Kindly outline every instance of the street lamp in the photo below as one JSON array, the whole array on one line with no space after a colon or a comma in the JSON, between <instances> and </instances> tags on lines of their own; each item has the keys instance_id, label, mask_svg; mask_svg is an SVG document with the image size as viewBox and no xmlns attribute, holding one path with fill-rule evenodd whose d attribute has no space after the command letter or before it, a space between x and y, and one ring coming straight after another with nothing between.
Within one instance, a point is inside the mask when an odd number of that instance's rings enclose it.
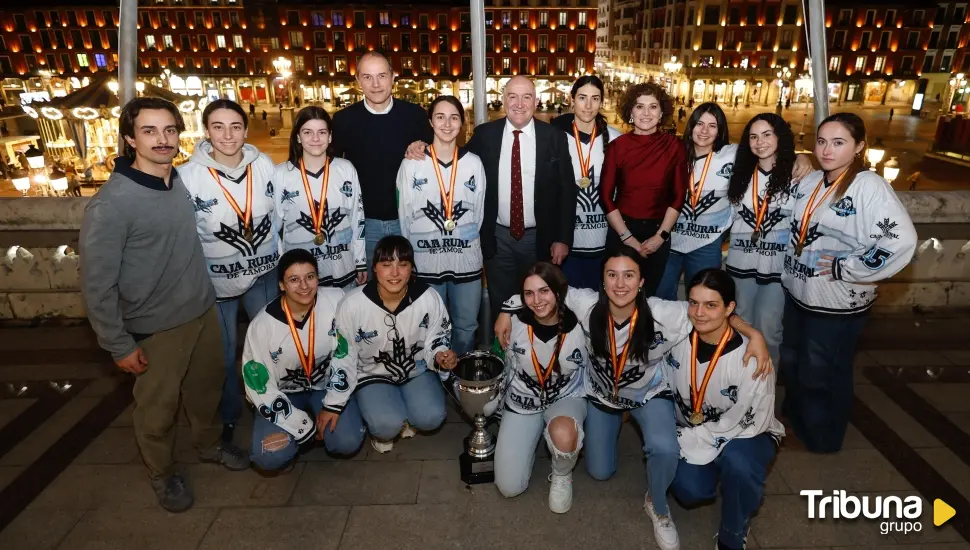
<instances>
[{"instance_id":1,"label":"street lamp","mask_svg":"<svg viewBox=\"0 0 970 550\"><path fill-rule=\"evenodd\" d=\"M900 169L899 168L899 164L895 157L891 157L891 159L885 163L883 171L883 175L885 180L891 184L898 177Z\"/></svg>"},{"instance_id":2,"label":"street lamp","mask_svg":"<svg viewBox=\"0 0 970 550\"><path fill-rule=\"evenodd\" d=\"M24 168L18 168L12 171L12 182L16 190L21 192L26 198L30 187L30 181L29 174Z\"/></svg>"},{"instance_id":3,"label":"street lamp","mask_svg":"<svg viewBox=\"0 0 970 550\"><path fill-rule=\"evenodd\" d=\"M873 148L869 148L867 152L867 160L871 166L870 171L876 171L876 165L881 162L885 155L885 151L881 149Z\"/></svg>"},{"instance_id":4,"label":"street lamp","mask_svg":"<svg viewBox=\"0 0 970 550\"><path fill-rule=\"evenodd\" d=\"M290 72L291 62L284 57L280 56L272 62L274 68L288 86L288 80L292 73ZM292 105L292 94L287 86L288 103Z\"/></svg>"},{"instance_id":5,"label":"street lamp","mask_svg":"<svg viewBox=\"0 0 970 550\"><path fill-rule=\"evenodd\" d=\"M779 91L778 98L778 102L776 108L777 114L781 115L782 111L782 99L784 84L786 80L790 77L791 73L788 67L785 67L777 72L776 75L778 79Z\"/></svg>"}]
</instances>

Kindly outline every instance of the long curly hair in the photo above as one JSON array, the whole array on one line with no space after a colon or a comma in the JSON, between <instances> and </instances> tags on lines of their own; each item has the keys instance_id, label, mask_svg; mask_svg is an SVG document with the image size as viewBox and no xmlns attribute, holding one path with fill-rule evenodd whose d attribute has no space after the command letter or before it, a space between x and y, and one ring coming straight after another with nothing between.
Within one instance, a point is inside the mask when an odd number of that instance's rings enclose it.
<instances>
[{"instance_id":1,"label":"long curly hair","mask_svg":"<svg viewBox=\"0 0 970 550\"><path fill-rule=\"evenodd\" d=\"M666 91L658 84L652 81L647 83L634 84L628 87L623 96L620 103L620 111L624 121L627 122L631 119L633 110L640 96L651 96L657 99L660 105L662 113L661 119L658 125L658 130L663 127L669 122L673 112L673 105L671 100Z\"/></svg>"},{"instance_id":2,"label":"long curly hair","mask_svg":"<svg viewBox=\"0 0 970 550\"><path fill-rule=\"evenodd\" d=\"M750 138L753 125L760 120L769 124L774 132L778 142L774 165L767 183L766 196L777 197L785 196L789 191L796 157L794 135L788 123L780 116L774 113L761 113L752 118L746 125L739 143L728 191L728 199L735 204L739 204L748 189L752 175L758 164L759 159L751 149Z\"/></svg>"}]
</instances>

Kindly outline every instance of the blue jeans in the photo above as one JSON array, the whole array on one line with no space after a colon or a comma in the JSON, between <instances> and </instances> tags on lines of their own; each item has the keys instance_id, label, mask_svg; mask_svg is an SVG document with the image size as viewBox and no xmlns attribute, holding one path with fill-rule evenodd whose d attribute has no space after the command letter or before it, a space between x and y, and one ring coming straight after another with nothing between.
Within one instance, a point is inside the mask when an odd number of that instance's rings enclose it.
<instances>
[{"instance_id":1,"label":"blue jeans","mask_svg":"<svg viewBox=\"0 0 970 550\"><path fill-rule=\"evenodd\" d=\"M647 459L647 484L649 493L657 513L661 515L669 515L667 492L674 478L680 456L680 448L677 438L674 405L671 399L657 397L648 400L645 405L629 411L640 428L644 443L643 449ZM585 458L587 470L591 477L600 480L606 480L613 476L617 467L617 449L618 439L623 420L623 410L606 410L588 401L585 429Z\"/></svg>"},{"instance_id":2,"label":"blue jeans","mask_svg":"<svg viewBox=\"0 0 970 550\"><path fill-rule=\"evenodd\" d=\"M803 442L809 451L817 453L834 453L840 451L850 417L854 393L853 382L853 363L858 339L867 319L867 313L846 315L810 312L796 305L790 297L786 297L784 320L785 329L781 349L781 362L779 373L786 389L783 405L783 413L796 436Z\"/></svg>"},{"instance_id":3,"label":"blue jeans","mask_svg":"<svg viewBox=\"0 0 970 550\"><path fill-rule=\"evenodd\" d=\"M727 443L714 461L705 465L694 465L680 459L671 489L674 496L687 508L715 500L717 486L720 481L722 495L720 528L717 537L722 545L735 549L743 549L751 518L761 504L768 468L776 453L776 444L769 434L763 433L752 438L734 439Z\"/></svg>"},{"instance_id":4,"label":"blue jeans","mask_svg":"<svg viewBox=\"0 0 970 550\"><path fill-rule=\"evenodd\" d=\"M452 322L451 342L452 348L459 357L475 348L475 334L478 327L478 317L482 299L482 282L481 279L463 283L448 282L431 286L441 297L445 304Z\"/></svg>"},{"instance_id":5,"label":"blue jeans","mask_svg":"<svg viewBox=\"0 0 970 550\"><path fill-rule=\"evenodd\" d=\"M510 498L523 493L528 487L534 465L537 443L543 436L551 454L552 471L557 475L566 475L572 472L578 459L579 452L583 446L584 433L583 426L587 412L585 399L578 397L559 399L543 412L532 414L521 414L506 409L503 413L497 440L494 462L495 470L495 484L503 496ZM558 417L567 417L574 421L578 435L576 448L568 452L561 451L554 444L548 429L549 422Z\"/></svg>"},{"instance_id":6,"label":"blue jeans","mask_svg":"<svg viewBox=\"0 0 970 550\"><path fill-rule=\"evenodd\" d=\"M599 290L603 283L602 281L603 257L582 257L570 255L566 259L561 267L564 274L570 286L577 288L586 288L594 290Z\"/></svg>"},{"instance_id":7,"label":"blue jeans","mask_svg":"<svg viewBox=\"0 0 970 550\"><path fill-rule=\"evenodd\" d=\"M777 369L780 364L780 347L783 334L783 320L785 304L785 295L784 290L780 282L765 284L759 284L755 278L740 278L734 277L736 288L736 308L735 313L763 334L772 361Z\"/></svg>"},{"instance_id":8,"label":"blue jeans","mask_svg":"<svg viewBox=\"0 0 970 550\"><path fill-rule=\"evenodd\" d=\"M249 290L240 297L230 300L217 302L217 310L222 332L226 377L219 409L223 425L236 424L241 414L243 402L239 387L241 366L237 364L238 328L238 317L240 302L251 321L257 313L279 294L277 268L274 269L260 276Z\"/></svg>"},{"instance_id":9,"label":"blue jeans","mask_svg":"<svg viewBox=\"0 0 970 550\"><path fill-rule=\"evenodd\" d=\"M365 244L367 268L369 274L373 264L372 260L377 243L384 237L390 235L401 235L400 221L396 219L394 220L383 220L371 218L365 218Z\"/></svg>"},{"instance_id":10,"label":"blue jeans","mask_svg":"<svg viewBox=\"0 0 970 550\"><path fill-rule=\"evenodd\" d=\"M682 271L684 275L685 288L697 273L707 268L722 268L722 243L724 239L723 234L714 241L691 252L684 254L671 250L666 265L663 276L657 291L657 297L667 300L678 300L677 287Z\"/></svg>"},{"instance_id":11,"label":"blue jeans","mask_svg":"<svg viewBox=\"0 0 970 550\"><path fill-rule=\"evenodd\" d=\"M399 386L387 383L373 383L356 389L357 399L361 414L372 437L378 440L387 441L393 440L401 431L406 421L418 431L429 431L438 428L444 421L446 416L444 391L437 373L429 370Z\"/></svg>"},{"instance_id":12,"label":"blue jeans","mask_svg":"<svg viewBox=\"0 0 970 550\"><path fill-rule=\"evenodd\" d=\"M292 436L259 414L254 412L254 421L251 445L251 459L258 468L267 471L273 471L285 468L294 459L300 447ZM323 441L325 449L330 453L338 455L349 455L354 453L361 447L365 434L365 430L355 398L352 394L333 431L325 432ZM318 390L286 394L292 405L303 410L312 410L314 420L322 408L325 390ZM283 448L273 451L264 450L263 443L264 439L278 433L286 434L289 438L289 443Z\"/></svg>"}]
</instances>

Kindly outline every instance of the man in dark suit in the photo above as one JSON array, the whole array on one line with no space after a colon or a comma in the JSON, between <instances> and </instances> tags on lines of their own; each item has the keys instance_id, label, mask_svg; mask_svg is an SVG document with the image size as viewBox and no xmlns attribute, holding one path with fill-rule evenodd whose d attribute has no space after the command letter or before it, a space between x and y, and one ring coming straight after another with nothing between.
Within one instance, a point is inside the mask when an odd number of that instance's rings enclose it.
<instances>
[{"instance_id":1,"label":"man in dark suit","mask_svg":"<svg viewBox=\"0 0 970 550\"><path fill-rule=\"evenodd\" d=\"M550 261L558 265L565 259L573 240L576 188L565 134L546 123L532 118L539 101L533 81L523 76L515 76L507 83L503 91L503 100L507 117L478 126L466 147L482 159L486 175L485 218L480 234L485 265L492 320L499 312L503 301L519 291L524 274L537 261Z\"/></svg>"}]
</instances>

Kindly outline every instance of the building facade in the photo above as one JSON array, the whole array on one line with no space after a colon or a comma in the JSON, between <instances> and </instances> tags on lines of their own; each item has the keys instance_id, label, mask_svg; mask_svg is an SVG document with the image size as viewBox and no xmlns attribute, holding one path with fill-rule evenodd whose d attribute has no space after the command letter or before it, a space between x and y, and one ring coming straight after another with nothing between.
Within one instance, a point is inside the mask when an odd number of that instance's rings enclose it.
<instances>
[{"instance_id":1,"label":"building facade","mask_svg":"<svg viewBox=\"0 0 970 550\"><path fill-rule=\"evenodd\" d=\"M185 94L230 98L245 102L307 101L353 99L357 57L371 50L387 55L404 91L434 88L457 96L468 105L472 102L470 13L467 4L429 0L419 4L385 2L379 5L261 0L139 0L138 77ZM62 0L52 3L42 0L30 9L8 9L0 17L0 74L7 97L32 91L60 96L99 71L116 71L118 44L118 4ZM552 7L549 1L491 0L486 3L486 69L490 99L495 99L507 79L519 74L535 77L544 101L561 99L568 83L579 75L594 72L598 8L587 0L557 0Z\"/></svg>"}]
</instances>

